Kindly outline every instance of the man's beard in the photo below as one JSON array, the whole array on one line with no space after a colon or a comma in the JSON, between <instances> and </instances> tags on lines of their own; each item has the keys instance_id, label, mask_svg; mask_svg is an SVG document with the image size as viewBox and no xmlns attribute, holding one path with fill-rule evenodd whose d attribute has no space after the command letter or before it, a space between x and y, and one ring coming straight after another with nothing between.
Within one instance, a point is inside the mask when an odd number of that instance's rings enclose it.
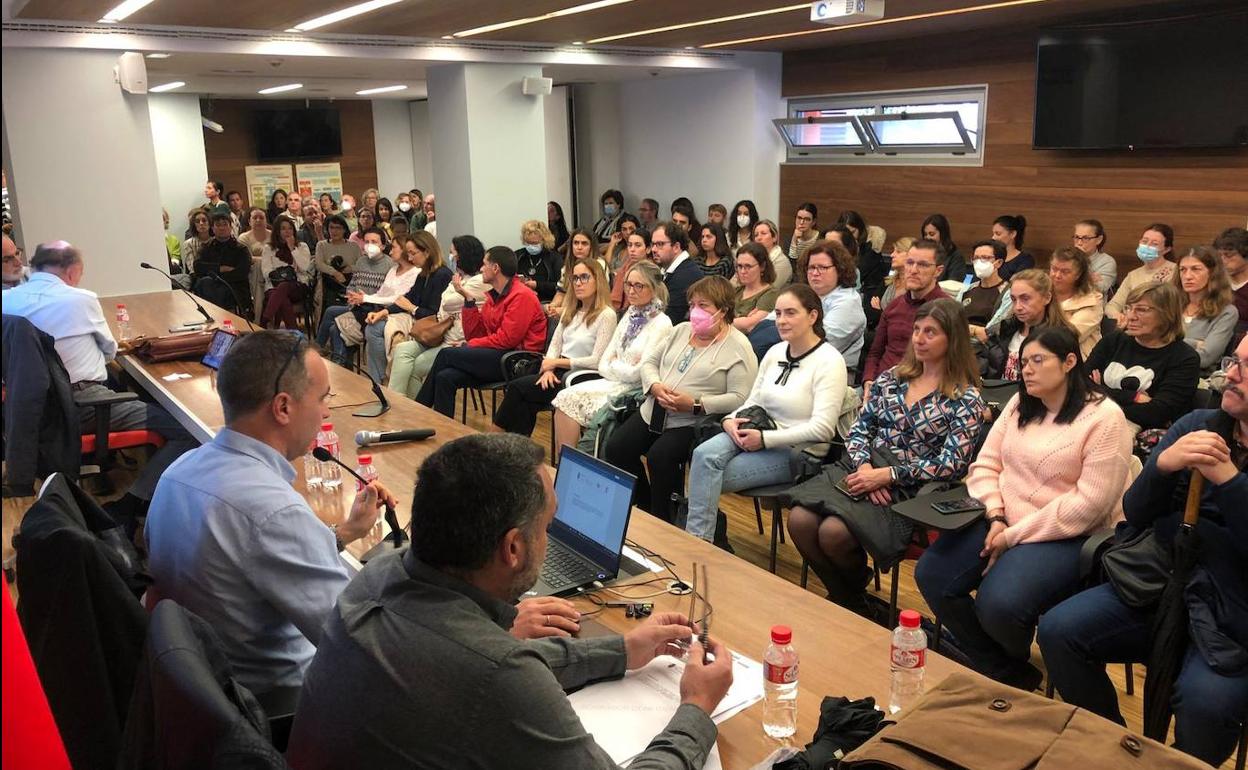
<instances>
[{"instance_id":1,"label":"man's beard","mask_svg":"<svg viewBox=\"0 0 1248 770\"><path fill-rule=\"evenodd\" d=\"M543 564L532 557L533 552L532 543L527 543L530 547L526 550L530 555L528 561L522 570L514 579L509 591L512 600L517 601L535 585L539 577Z\"/></svg>"}]
</instances>

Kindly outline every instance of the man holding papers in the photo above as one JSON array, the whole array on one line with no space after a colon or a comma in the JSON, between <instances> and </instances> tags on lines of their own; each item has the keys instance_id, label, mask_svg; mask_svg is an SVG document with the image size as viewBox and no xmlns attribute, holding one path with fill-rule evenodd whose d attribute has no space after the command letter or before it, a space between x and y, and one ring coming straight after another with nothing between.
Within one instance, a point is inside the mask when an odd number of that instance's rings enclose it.
<instances>
[{"instance_id":1,"label":"man holding papers","mask_svg":"<svg viewBox=\"0 0 1248 770\"><path fill-rule=\"evenodd\" d=\"M412 504L411 547L371 561L343 593L324 630L318 650L305 678L287 757L300 770L349 767L596 769L618 767L580 723L564 692L645 666L661 654L678 654L690 643L680 687L680 704L665 728L629 766L638 769L700 769L718 734L710 716L732 684L732 655L719 641L707 641L715 661L706 664L691 621L679 613L659 613L626 635L581 639L560 637L522 641L507 633L516 615L513 602L534 584L545 558L547 530L556 509L555 492L538 447L526 438L502 434L469 436L449 443L428 457L420 469Z\"/></svg>"}]
</instances>

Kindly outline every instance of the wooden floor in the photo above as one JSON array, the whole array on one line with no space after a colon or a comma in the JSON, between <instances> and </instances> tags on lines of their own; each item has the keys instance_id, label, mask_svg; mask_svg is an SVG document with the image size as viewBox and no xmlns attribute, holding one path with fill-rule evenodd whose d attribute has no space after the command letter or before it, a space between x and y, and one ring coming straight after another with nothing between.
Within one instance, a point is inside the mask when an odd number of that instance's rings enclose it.
<instances>
[{"instance_id":1,"label":"wooden floor","mask_svg":"<svg viewBox=\"0 0 1248 770\"><path fill-rule=\"evenodd\" d=\"M770 512L763 508L764 534L759 536L752 500L731 494L723 497L720 505L729 518L729 538L738 557L764 569L768 568L770 541ZM1109 668L1110 677L1118 689L1120 708L1130 727L1136 730L1140 728L1143 700L1144 666L1134 665L1135 695L1127 695L1125 689L1124 666L1112 664ZM898 593L900 609L915 609L930 618L931 614L916 587L913 575L914 562L907 561L901 564ZM7 565L12 553L11 536L21 517L33 502L33 498L15 498L3 500L3 552ZM777 545L777 573L797 586L800 577L801 557L788 542ZM533 440L549 452L551 423L549 412L539 416ZM487 395L486 413L476 411L470 403L468 409L468 425L485 431L489 424ZM876 592L873 585L869 588L887 603L890 590L890 576L882 575L880 592ZM806 589L821 595L826 593L812 572ZM113 477L119 489L126 489L125 471L115 471ZM1033 646L1032 662L1043 670L1043 665L1038 648ZM1228 770L1233 767L1233 757L1222 766ZM806 654L812 654L798 642L798 647ZM15 587L9 587L16 600ZM457 405L456 417L461 414Z\"/></svg>"}]
</instances>

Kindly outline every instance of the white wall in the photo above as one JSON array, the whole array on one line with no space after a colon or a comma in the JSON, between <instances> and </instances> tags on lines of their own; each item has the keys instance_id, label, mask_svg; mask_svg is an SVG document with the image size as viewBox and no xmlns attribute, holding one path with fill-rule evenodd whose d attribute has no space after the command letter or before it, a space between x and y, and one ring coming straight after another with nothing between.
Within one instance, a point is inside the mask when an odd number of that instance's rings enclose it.
<instances>
[{"instance_id":1,"label":"white wall","mask_svg":"<svg viewBox=\"0 0 1248 770\"><path fill-rule=\"evenodd\" d=\"M550 200L557 201L563 208L566 214L570 207L572 195L572 170L570 150L571 146L569 128L569 89L566 85L554 88L551 95L544 98L546 149L546 174L547 192Z\"/></svg>"},{"instance_id":2,"label":"white wall","mask_svg":"<svg viewBox=\"0 0 1248 770\"><path fill-rule=\"evenodd\" d=\"M399 192L406 191L418 186L414 171L411 116L406 103L398 100L372 100L375 149L377 162L378 188L384 197L388 197L393 201Z\"/></svg>"},{"instance_id":3,"label":"white wall","mask_svg":"<svg viewBox=\"0 0 1248 770\"><path fill-rule=\"evenodd\" d=\"M622 189L626 194L626 208L635 212L637 201L622 184L622 163L620 113L621 103L621 89L618 83L609 82L594 84L579 84L573 87L576 130L576 146L579 216L574 221L572 211L565 206L565 213L569 220L589 228L600 215L599 197L606 189Z\"/></svg>"},{"instance_id":4,"label":"white wall","mask_svg":"<svg viewBox=\"0 0 1248 770\"><path fill-rule=\"evenodd\" d=\"M153 272L140 269L138 263L145 260L162 265L166 260L160 213L159 185L147 96L125 94L114 81L113 69L118 53L70 49L2 49L2 90L5 142L10 157L10 195L16 202L26 251L33 254L36 244L64 238L83 250L87 265L82 286L104 295L166 290L169 282ZM67 194L72 192L112 203L67 207Z\"/></svg>"},{"instance_id":5,"label":"white wall","mask_svg":"<svg viewBox=\"0 0 1248 770\"><path fill-rule=\"evenodd\" d=\"M206 158L199 99L197 95L175 94L150 94L148 102L161 205L170 213L170 231L180 237L185 227L186 213L192 208L204 203L203 189L207 176Z\"/></svg>"},{"instance_id":6,"label":"white wall","mask_svg":"<svg viewBox=\"0 0 1248 770\"><path fill-rule=\"evenodd\" d=\"M409 139L412 147L413 171L416 181L416 187L427 193L436 190L433 175L432 146L431 148L428 100L408 102L411 133Z\"/></svg>"}]
</instances>

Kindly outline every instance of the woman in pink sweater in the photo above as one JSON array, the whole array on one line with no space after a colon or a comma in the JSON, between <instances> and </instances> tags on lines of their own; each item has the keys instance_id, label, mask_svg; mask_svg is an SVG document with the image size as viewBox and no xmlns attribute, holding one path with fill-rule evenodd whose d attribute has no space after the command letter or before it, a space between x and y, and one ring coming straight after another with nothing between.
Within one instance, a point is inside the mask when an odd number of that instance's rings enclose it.
<instances>
[{"instance_id":1,"label":"woman in pink sweater","mask_svg":"<svg viewBox=\"0 0 1248 770\"><path fill-rule=\"evenodd\" d=\"M924 554L916 566L916 581L927 603L952 634L975 668L990 677L1025 690L1035 689L1043 677L1029 662L1032 640L1040 615L1080 589L1079 552L1087 534L1110 527L1121 515L1122 495L1129 481L1131 435L1120 406L1104 396L1085 373L1077 336L1063 326L1039 327L1021 346L1022 385L993 425L967 479L968 493L984 503L986 518L962 530L943 534Z\"/></svg>"}]
</instances>

